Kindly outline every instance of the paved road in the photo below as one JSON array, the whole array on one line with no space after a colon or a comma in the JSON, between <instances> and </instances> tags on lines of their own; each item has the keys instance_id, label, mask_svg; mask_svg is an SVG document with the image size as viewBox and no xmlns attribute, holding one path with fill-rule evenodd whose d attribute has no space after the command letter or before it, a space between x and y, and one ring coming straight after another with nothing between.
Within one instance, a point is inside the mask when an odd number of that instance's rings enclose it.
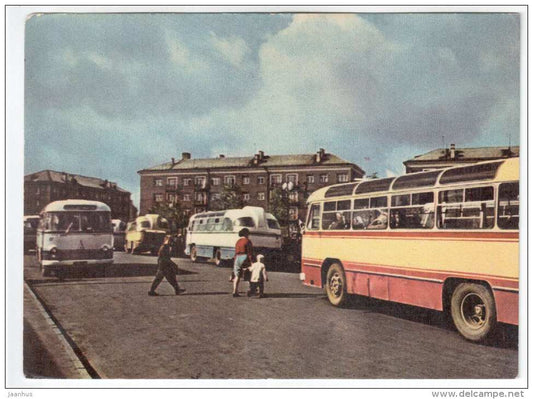
<instances>
[{"instance_id":1,"label":"paved road","mask_svg":"<svg viewBox=\"0 0 533 399\"><path fill-rule=\"evenodd\" d=\"M516 328L502 328L497 338L490 345L480 345L467 342L447 325L440 313L417 308L356 297L347 308L340 309L330 306L321 290L303 286L295 273L271 271L266 288L267 298L233 298L228 280L230 269L217 268L212 264L194 264L184 259L177 260L180 266L179 282L188 292L177 297L165 280L159 288L160 297L148 297L147 293L155 271L155 257L115 253L115 265L99 269L92 267L70 274L65 281L40 277L35 257L25 256L25 278L101 378L225 378L514 378L518 371L518 354Z\"/></svg>"}]
</instances>

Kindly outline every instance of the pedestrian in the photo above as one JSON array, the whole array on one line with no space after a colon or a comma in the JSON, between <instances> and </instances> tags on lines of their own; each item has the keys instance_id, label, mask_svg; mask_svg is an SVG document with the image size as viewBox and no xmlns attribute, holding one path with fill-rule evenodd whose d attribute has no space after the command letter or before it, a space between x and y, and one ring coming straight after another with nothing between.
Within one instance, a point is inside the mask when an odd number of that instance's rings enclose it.
<instances>
[{"instance_id":1,"label":"pedestrian","mask_svg":"<svg viewBox=\"0 0 533 399\"><path fill-rule=\"evenodd\" d=\"M248 239L249 235L249 230L246 228L244 228L239 231L239 238L235 245L235 252L234 267L233 271L234 275L233 286L233 297L239 297L238 289L240 278L241 280L244 269L250 266L252 261L253 255L253 247L252 242Z\"/></svg>"},{"instance_id":2,"label":"pedestrian","mask_svg":"<svg viewBox=\"0 0 533 399\"><path fill-rule=\"evenodd\" d=\"M269 280L266 271L266 267L264 263L264 256L260 254L256 257L257 261L250 266L249 270L251 274L249 282L250 286L247 295L249 297L256 294L261 298L265 297L264 296L264 282ZM256 292L259 288L259 293Z\"/></svg>"},{"instance_id":3,"label":"pedestrian","mask_svg":"<svg viewBox=\"0 0 533 399\"><path fill-rule=\"evenodd\" d=\"M180 288L176 278L177 266L171 259L171 248L170 244L171 240L171 236L166 236L163 243L158 252L158 268L149 292L148 293L149 296L158 296L156 290L158 286L164 278L171 284L175 291L175 294L178 295L186 290Z\"/></svg>"}]
</instances>

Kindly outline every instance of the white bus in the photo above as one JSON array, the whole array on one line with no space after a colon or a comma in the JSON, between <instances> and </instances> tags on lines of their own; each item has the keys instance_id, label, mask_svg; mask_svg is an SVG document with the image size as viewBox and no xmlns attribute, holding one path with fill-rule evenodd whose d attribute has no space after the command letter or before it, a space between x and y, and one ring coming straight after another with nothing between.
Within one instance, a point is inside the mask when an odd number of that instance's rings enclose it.
<instances>
[{"instance_id":1,"label":"white bus","mask_svg":"<svg viewBox=\"0 0 533 399\"><path fill-rule=\"evenodd\" d=\"M163 243L164 238L169 232L169 223L166 219L157 214L145 214L147 215L137 217L136 220L127 224L125 239L125 251L129 253L150 251L153 255L157 254L160 247Z\"/></svg>"},{"instance_id":2,"label":"white bus","mask_svg":"<svg viewBox=\"0 0 533 399\"><path fill-rule=\"evenodd\" d=\"M250 238L256 252L267 256L278 255L281 249L281 230L278 222L274 216L260 207L247 206L241 209L233 209L222 211L213 211L196 214L190 217L186 238L185 254L189 256L193 262L203 259L214 258L217 267L225 262L229 263L235 255L235 243L239 238L238 233L243 228L248 228L250 232Z\"/></svg>"},{"instance_id":3,"label":"white bus","mask_svg":"<svg viewBox=\"0 0 533 399\"><path fill-rule=\"evenodd\" d=\"M58 276L63 276L66 271L65 267L77 264L101 264L113 262L113 236L111 222L111 211L108 205L101 202L82 200L63 200L50 203L43 209L39 226L37 230L37 254L43 276L49 276L51 271L55 271Z\"/></svg>"}]
</instances>

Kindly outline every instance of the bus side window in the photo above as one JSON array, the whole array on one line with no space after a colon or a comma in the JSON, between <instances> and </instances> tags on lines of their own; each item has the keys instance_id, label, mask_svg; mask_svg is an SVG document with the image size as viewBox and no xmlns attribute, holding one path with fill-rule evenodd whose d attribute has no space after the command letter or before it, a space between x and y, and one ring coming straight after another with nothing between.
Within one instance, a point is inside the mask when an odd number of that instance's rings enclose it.
<instances>
[{"instance_id":1,"label":"bus side window","mask_svg":"<svg viewBox=\"0 0 533 399\"><path fill-rule=\"evenodd\" d=\"M315 230L319 229L320 225L320 205L318 204L313 204L310 209L308 216L307 225L306 225L308 230Z\"/></svg>"},{"instance_id":2,"label":"bus side window","mask_svg":"<svg viewBox=\"0 0 533 399\"><path fill-rule=\"evenodd\" d=\"M498 227L502 229L519 229L519 185L517 181L512 183L503 183L499 186L498 209Z\"/></svg>"},{"instance_id":3,"label":"bus side window","mask_svg":"<svg viewBox=\"0 0 533 399\"><path fill-rule=\"evenodd\" d=\"M437 213L438 227L442 229L489 229L494 227L494 190L492 186L483 186L483 187L449 190L439 192L439 205L437 209Z\"/></svg>"},{"instance_id":4,"label":"bus side window","mask_svg":"<svg viewBox=\"0 0 533 399\"><path fill-rule=\"evenodd\" d=\"M433 228L434 218L434 208L433 204L434 196L433 192L417 193L391 196L390 226L394 229L399 228L412 229L429 228Z\"/></svg>"},{"instance_id":5,"label":"bus side window","mask_svg":"<svg viewBox=\"0 0 533 399\"><path fill-rule=\"evenodd\" d=\"M233 224L230 218L224 218L223 221L223 226L222 230L225 231L233 231Z\"/></svg>"}]
</instances>

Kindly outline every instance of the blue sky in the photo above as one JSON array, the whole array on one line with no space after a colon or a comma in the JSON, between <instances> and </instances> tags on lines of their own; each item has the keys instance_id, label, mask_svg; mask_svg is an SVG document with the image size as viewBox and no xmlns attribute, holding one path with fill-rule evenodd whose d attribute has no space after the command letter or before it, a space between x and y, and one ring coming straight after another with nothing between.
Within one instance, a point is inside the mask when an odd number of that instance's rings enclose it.
<instances>
[{"instance_id":1,"label":"blue sky","mask_svg":"<svg viewBox=\"0 0 533 399\"><path fill-rule=\"evenodd\" d=\"M175 14L44 14L34 16L26 22L25 57L25 174L48 168L112 180L131 192L137 206L140 191L138 170L180 157L182 152L190 152L194 158L218 156L248 156L261 149L268 154L313 153L321 147L361 166L368 173L377 172L379 176L403 173L402 161L452 142L458 147L520 144L520 23L518 14L383 14L276 14L259 13Z\"/></svg>"}]
</instances>

